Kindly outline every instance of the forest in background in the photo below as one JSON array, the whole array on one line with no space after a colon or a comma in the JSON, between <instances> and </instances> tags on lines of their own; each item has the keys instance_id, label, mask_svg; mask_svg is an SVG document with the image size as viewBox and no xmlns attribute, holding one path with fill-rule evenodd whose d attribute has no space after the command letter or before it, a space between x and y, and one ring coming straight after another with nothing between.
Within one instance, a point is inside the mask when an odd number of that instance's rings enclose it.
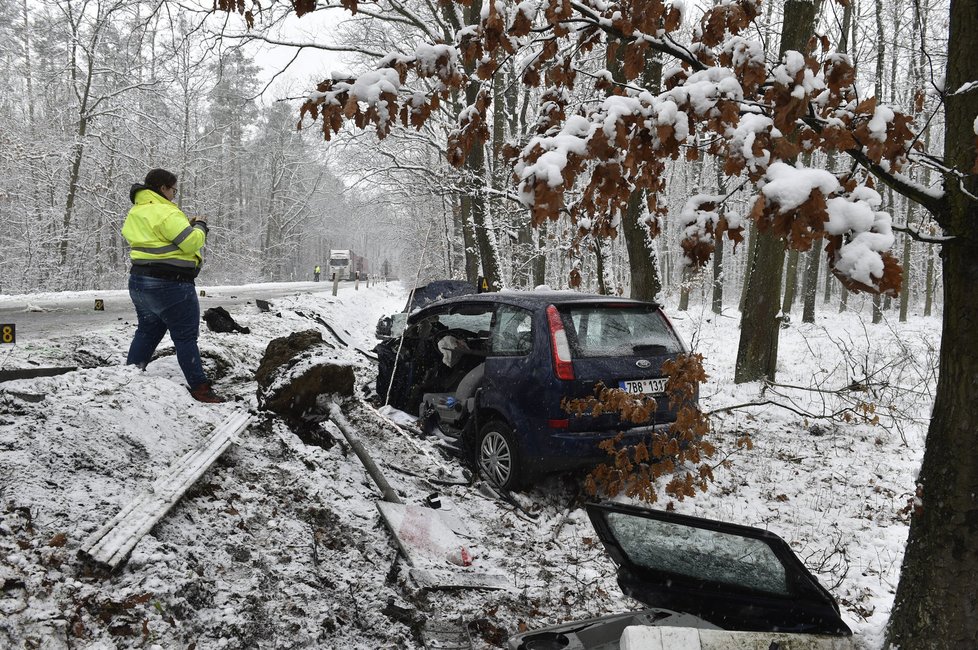
<instances>
[{"instance_id":1,"label":"forest in background","mask_svg":"<svg viewBox=\"0 0 978 650\"><path fill-rule=\"evenodd\" d=\"M685 224L680 217L689 198L698 194L725 195L729 218L749 213L752 190L723 172L723 161L707 155L667 163L663 213L652 217L664 234L651 241L628 223L646 224L651 217L639 202L614 237L585 233L569 217L534 228L516 195L503 151L507 143L525 143L540 117L543 90L518 83L526 62L510 57L498 71L482 164L459 169L448 164L448 141L460 106L445 106L419 129L394 130L381 141L369 130L346 127L328 143L320 143L316 127L295 130L297 101L279 101L263 88L250 44L255 41L289 41L273 29L288 16L269 9L255 30L236 29L209 10L142 0L44 1L0 0L0 12L9 18L0 29L0 68L5 71L0 109L0 247L0 292L120 287L127 270L126 247L117 231L128 206L128 187L154 165L172 168L180 177L178 202L188 214L207 214L213 230L205 277L210 281L304 279L332 248L353 248L365 254L376 273L384 262L405 280L483 275L485 258L492 257L503 286L526 288L542 284L566 288L570 274L578 273L582 289L651 298L649 286L636 288L635 267L641 265L655 296L675 296L684 310L692 300L710 304L715 311L739 305L755 231L749 228L736 250L720 237L712 263L698 272L687 267L680 246ZM946 48L946 1L862 0L848 5L818 1L816 31L853 57L860 95L918 110L929 148L940 149L943 127L936 97ZM325 50L342 51L345 68L360 73L374 68L378 52L410 51L452 26L446 12L426 3L393 3L390 7L362 8L354 17L336 7L336 27L317 44ZM828 272L819 246L807 252L789 251L784 262L783 310L802 309L810 320L818 303L833 311L846 308L851 295ZM894 253L902 260L905 278L899 299L875 298L877 318L887 308L928 313L941 301L937 247L898 232ZM936 232L925 211L896 193L884 192L884 209L893 215L895 225L924 233ZM783 3L766 4L754 24L768 60L776 60ZM815 152L811 165L842 172L849 161ZM590 62L596 72L606 64L606 52L595 52ZM594 93L593 85L580 87L580 102ZM921 171L920 184L940 182Z\"/></svg>"},{"instance_id":2,"label":"forest in background","mask_svg":"<svg viewBox=\"0 0 978 650\"><path fill-rule=\"evenodd\" d=\"M87 287L125 269L99 269L120 213L99 204L110 191L103 186L132 151L117 144L120 130L149 132L145 147L168 138L148 116L160 96L131 73L102 88L97 82L115 78L121 47L128 40L104 37L113 19L150 12L119 31L130 36L159 18L202 40L201 77L216 88L228 68L247 68L249 42L282 42L276 31L294 14L337 12L336 28L295 48L344 51L349 70L339 71L282 107L305 130L288 132L320 164L325 153L338 190L358 201L341 207L335 230L364 232L368 243L396 243L400 276L485 278L491 289L547 284L647 299L678 296L681 310L695 297L704 308L740 307L741 327L734 382L776 382L778 333L792 304L804 303L803 321L813 320L818 296L833 309L847 309L851 290L868 292L877 323L888 309L932 311L937 304L943 317L939 377L888 640L907 647L962 647L978 639L973 607L978 548L973 544L976 344L973 279L978 273L978 242L973 223L978 192L978 39L978 5L967 0L791 0L763 3L759 0L577 0L369 2L214 2L228 17L215 24L211 6L90 1L40 5L70 27L56 48L45 50L26 2L4 4L23 10L20 56L6 44L2 55L26 70L1 106L24 127L3 132L4 172L24 180L14 192L2 187L5 263L18 256L21 283L40 288L57 272L61 286ZM260 127L230 118L219 131L190 125L209 113L245 114L252 106L246 93L223 107L220 94L204 94L200 104L180 103L171 165L213 202L210 216L225 220L227 248L216 257L215 274L269 280L285 258L269 252L288 239L293 253L317 236L317 227L295 228L284 238L280 215L309 209L309 203L272 201L243 204L246 194L281 198L275 175L288 166L257 145ZM211 134L223 134L199 156L240 147L237 166L218 155L196 175L180 165ZM62 124L51 150L13 155L17 137L33 152L54 124ZM7 110L14 97L58 97L42 121L31 100ZM63 62L45 78L52 88L38 91L43 59ZM41 174L41 161L57 162L59 184ZM269 171L245 178L242 158ZM329 144L300 140L318 129ZM121 96L155 100L121 105ZM734 242L747 253L731 256ZM191 196L180 200L193 213Z\"/></svg>"},{"instance_id":3,"label":"forest in background","mask_svg":"<svg viewBox=\"0 0 978 650\"><path fill-rule=\"evenodd\" d=\"M743 244L745 230L758 230L749 237L734 382L776 382L778 335L802 266L807 279L803 320L813 320L820 252L833 277L849 290L873 294L873 323L899 298L900 318L906 318L912 286L924 285L924 312L934 307L933 249L915 257L913 241L940 246L942 336L937 389L912 508L911 527L885 643L903 647L972 647L978 638L975 621L974 468L976 364L974 278L978 272L978 241L973 224L978 192L978 5L968 0L891 2L846 0L718 0L690 3L685 0L542 0L421 3L340 1L340 8L312 0L245 4L223 0L218 5L263 38L276 16L340 10L363 22L355 46L375 67L322 80L300 109L330 142L340 140L351 128L373 130L379 141L403 132L421 135L417 168L430 169L435 158L425 146L439 147L452 168L459 199L450 201L456 234L461 229L466 278L480 271L491 289L552 278L552 243L570 254L568 286L619 294L614 271L622 268L612 248L622 234L628 253L628 296L648 299L662 295L662 278L672 271L673 234L682 230L680 245L691 267L704 269L712 260L717 278L737 281L723 263L724 240ZM689 178L707 179L709 158L724 162L713 193L690 187ZM391 23L420 37L375 42L368 37L393 33ZM511 198L524 212L515 222L505 220ZM680 309L688 307L690 277L680 284ZM699 163L703 174L679 169ZM371 19L384 24L370 32Z\"/></svg>"},{"instance_id":4,"label":"forest in background","mask_svg":"<svg viewBox=\"0 0 978 650\"><path fill-rule=\"evenodd\" d=\"M179 177L177 202L188 215L207 215L212 228L203 277L207 282L308 280L315 264L326 264L329 248L352 248L381 258L397 250L376 237L390 214L373 210L363 193L348 189L331 169L326 150L295 129L295 108L284 102L260 101L260 69L244 49L222 52L206 26L155 1L56 1L0 0L0 117L0 293L122 287L128 270L128 248L119 231L130 205L129 188L155 166L171 169Z\"/></svg>"}]
</instances>

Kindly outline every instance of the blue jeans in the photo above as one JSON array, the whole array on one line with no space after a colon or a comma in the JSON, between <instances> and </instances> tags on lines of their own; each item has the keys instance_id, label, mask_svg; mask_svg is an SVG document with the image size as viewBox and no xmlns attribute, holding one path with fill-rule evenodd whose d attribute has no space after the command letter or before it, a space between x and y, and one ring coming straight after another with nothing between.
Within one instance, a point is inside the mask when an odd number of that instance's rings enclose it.
<instances>
[{"instance_id":1,"label":"blue jeans","mask_svg":"<svg viewBox=\"0 0 978 650\"><path fill-rule=\"evenodd\" d=\"M191 389L208 381L203 369L197 341L199 332L200 310L194 283L137 275L129 275L129 293L135 308L138 322L136 331L128 353L127 363L145 367L148 363L167 330L174 344L177 360Z\"/></svg>"}]
</instances>

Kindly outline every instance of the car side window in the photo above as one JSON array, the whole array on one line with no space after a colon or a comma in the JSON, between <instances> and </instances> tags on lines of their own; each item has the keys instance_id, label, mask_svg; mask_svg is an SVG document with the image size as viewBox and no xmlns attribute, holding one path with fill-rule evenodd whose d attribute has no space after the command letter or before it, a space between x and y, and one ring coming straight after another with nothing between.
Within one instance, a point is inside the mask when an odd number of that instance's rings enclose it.
<instances>
[{"instance_id":1,"label":"car side window","mask_svg":"<svg viewBox=\"0 0 978 650\"><path fill-rule=\"evenodd\" d=\"M495 320L491 334L491 354L495 356L524 356L532 352L533 342L532 312L526 309L508 305L500 305L497 310Z\"/></svg>"}]
</instances>

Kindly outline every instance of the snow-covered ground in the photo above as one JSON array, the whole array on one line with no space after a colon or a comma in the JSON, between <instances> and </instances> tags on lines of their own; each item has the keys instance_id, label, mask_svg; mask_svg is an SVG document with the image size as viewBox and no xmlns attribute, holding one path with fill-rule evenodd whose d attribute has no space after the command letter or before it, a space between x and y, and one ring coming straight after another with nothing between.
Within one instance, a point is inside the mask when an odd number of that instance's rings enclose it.
<instances>
[{"instance_id":1,"label":"snow-covered ground","mask_svg":"<svg viewBox=\"0 0 978 650\"><path fill-rule=\"evenodd\" d=\"M251 334L202 333L201 350L219 392L237 399L221 406L195 403L187 392L167 339L146 372L122 365L133 325L129 317L61 336L0 347L0 368L73 365L82 369L60 376L0 383L0 647L418 648L435 624L464 624L474 648L497 647L515 631L638 607L615 584L615 568L602 550L579 503L577 479L556 476L518 497L535 519L471 486L434 484L438 464L459 476L458 461L442 456L434 438L405 437L364 406L348 405L349 418L402 500L416 504L435 491L460 515L477 566L505 571L512 587L503 591L420 591L413 585L377 510L378 491L344 442L325 448L305 444L278 419L256 411L256 422L137 546L127 564L106 576L76 558L83 539L147 487L174 461L237 409L256 409L254 372L270 339L315 328L331 346L322 355L355 365L358 395L367 396L376 370L356 348L370 350L377 318L404 306L405 290L394 282L367 289L276 297L265 314L251 304L230 305L229 311ZM781 332L779 382L796 388L732 384L739 318L733 311L719 317L698 308L683 314L668 310L687 341L706 356L710 377L700 400L713 417L718 457L728 459L708 493L672 505L680 512L767 528L782 536L839 601L860 648L880 648L908 530L906 514L932 403L940 326L934 317L873 326L853 313L825 313L813 326L794 322ZM749 432L754 450L736 450L734 439ZM350 346L339 343L315 317L327 321ZM817 417L849 408L849 412L831 420ZM747 402L773 403L724 411Z\"/></svg>"}]
</instances>

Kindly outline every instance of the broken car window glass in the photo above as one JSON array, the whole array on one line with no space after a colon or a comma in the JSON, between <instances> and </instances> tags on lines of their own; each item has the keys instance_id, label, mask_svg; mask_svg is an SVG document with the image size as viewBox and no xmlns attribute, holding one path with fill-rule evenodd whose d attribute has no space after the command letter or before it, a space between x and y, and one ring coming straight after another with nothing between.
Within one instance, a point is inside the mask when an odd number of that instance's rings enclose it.
<instances>
[{"instance_id":1,"label":"broken car window glass","mask_svg":"<svg viewBox=\"0 0 978 650\"><path fill-rule=\"evenodd\" d=\"M616 540L631 562L650 570L675 574L703 581L715 582L742 588L785 596L790 595L784 567L771 548L761 540L737 535L612 512L607 515L607 521Z\"/></svg>"}]
</instances>

